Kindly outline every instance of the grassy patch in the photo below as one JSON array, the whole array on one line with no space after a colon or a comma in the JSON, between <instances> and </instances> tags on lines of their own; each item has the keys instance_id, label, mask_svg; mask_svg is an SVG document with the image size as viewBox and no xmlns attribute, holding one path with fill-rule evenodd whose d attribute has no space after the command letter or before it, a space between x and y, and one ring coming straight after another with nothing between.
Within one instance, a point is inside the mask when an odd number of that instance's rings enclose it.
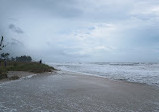
<instances>
[{"instance_id":1,"label":"grassy patch","mask_svg":"<svg viewBox=\"0 0 159 112\"><path fill-rule=\"evenodd\" d=\"M7 68L8 71L26 71L36 73L51 72L52 70L56 70L54 68L49 66L45 64L41 64L36 62L9 62Z\"/></svg>"},{"instance_id":2,"label":"grassy patch","mask_svg":"<svg viewBox=\"0 0 159 112\"><path fill-rule=\"evenodd\" d=\"M38 73L50 72L56 69L53 69L55 68L49 66L45 64L41 64L36 62L7 62L7 67L4 67L4 65L1 65L0 68L0 80L3 79L8 78L7 75L7 71L25 71L29 72ZM11 80L14 80L18 78L19 77L12 77Z\"/></svg>"}]
</instances>

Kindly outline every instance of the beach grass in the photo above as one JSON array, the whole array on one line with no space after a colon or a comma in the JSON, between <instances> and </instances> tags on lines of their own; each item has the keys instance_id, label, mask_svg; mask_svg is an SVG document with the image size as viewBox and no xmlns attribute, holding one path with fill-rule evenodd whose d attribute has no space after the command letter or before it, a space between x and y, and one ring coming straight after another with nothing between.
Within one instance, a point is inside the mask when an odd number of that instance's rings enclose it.
<instances>
[{"instance_id":1,"label":"beach grass","mask_svg":"<svg viewBox=\"0 0 159 112\"><path fill-rule=\"evenodd\" d=\"M23 71L37 73L51 72L52 71L56 69L52 67L45 64L40 63L36 62L13 62L9 61L11 62L7 62L7 66L6 67L3 65L0 66L0 79L8 78L7 77L7 72L10 71Z\"/></svg>"},{"instance_id":2,"label":"beach grass","mask_svg":"<svg viewBox=\"0 0 159 112\"><path fill-rule=\"evenodd\" d=\"M45 64L41 64L37 62L9 62L7 68L8 71L24 71L36 73L51 72L52 70L56 70L54 68L49 66Z\"/></svg>"}]
</instances>

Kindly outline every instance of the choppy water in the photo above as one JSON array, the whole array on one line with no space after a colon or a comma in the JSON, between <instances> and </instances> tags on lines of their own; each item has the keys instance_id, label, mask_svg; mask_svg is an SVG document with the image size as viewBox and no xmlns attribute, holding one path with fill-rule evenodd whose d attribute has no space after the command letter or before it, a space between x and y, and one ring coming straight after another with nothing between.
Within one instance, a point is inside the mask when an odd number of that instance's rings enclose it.
<instances>
[{"instance_id":1,"label":"choppy water","mask_svg":"<svg viewBox=\"0 0 159 112\"><path fill-rule=\"evenodd\" d=\"M76 72L87 73L93 75L101 76L112 79L126 80L131 82L135 82L144 83L151 85L155 85L159 86L159 64L155 63L112 63L99 62L95 63L54 63L50 64L57 68L63 70L72 71Z\"/></svg>"}]
</instances>

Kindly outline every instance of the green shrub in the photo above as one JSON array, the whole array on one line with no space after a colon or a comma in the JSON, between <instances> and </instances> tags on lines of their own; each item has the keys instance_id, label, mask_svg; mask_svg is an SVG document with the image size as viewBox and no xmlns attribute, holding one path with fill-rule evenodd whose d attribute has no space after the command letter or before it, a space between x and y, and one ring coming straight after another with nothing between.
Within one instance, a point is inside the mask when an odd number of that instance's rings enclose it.
<instances>
[{"instance_id":1,"label":"green shrub","mask_svg":"<svg viewBox=\"0 0 159 112\"><path fill-rule=\"evenodd\" d=\"M56 69L53 69L55 68L49 66L45 64L41 64L37 62L14 62L10 61L8 62L7 63L7 67L4 67L2 64L0 67L0 79L8 78L7 75L7 71L24 71L36 73L50 72ZM12 77L9 79L14 80L19 78L16 76Z\"/></svg>"}]
</instances>

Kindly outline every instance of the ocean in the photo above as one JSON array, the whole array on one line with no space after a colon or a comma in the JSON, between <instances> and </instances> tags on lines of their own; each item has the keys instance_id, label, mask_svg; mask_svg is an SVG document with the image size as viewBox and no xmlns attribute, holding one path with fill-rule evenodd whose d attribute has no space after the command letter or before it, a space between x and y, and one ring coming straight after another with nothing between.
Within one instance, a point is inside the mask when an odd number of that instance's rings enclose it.
<instances>
[{"instance_id":1,"label":"ocean","mask_svg":"<svg viewBox=\"0 0 159 112\"><path fill-rule=\"evenodd\" d=\"M159 64L157 63L117 63L99 62L96 62L92 63L53 63L49 64L60 70L62 70L76 72L84 73L86 75L93 75L108 78L114 80L123 80L131 82L144 83L150 85L154 85L159 87Z\"/></svg>"}]
</instances>

